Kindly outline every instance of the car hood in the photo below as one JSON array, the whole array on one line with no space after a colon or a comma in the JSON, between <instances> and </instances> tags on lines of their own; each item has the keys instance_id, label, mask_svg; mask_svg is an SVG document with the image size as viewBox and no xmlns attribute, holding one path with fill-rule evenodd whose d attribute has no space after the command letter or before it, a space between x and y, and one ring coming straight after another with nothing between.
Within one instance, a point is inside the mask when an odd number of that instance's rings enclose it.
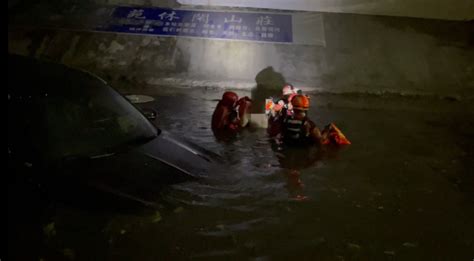
<instances>
[{"instance_id":1,"label":"car hood","mask_svg":"<svg viewBox=\"0 0 474 261\"><path fill-rule=\"evenodd\" d=\"M91 158L75 160L55 170L56 175L52 179L56 191L62 194L74 194L80 201L95 202L100 197L81 191L81 187L92 189L113 197L115 201L119 198L148 205L159 197L161 190L164 186L196 178L206 178L220 166L222 162L220 156L190 142L176 138L165 131L152 140L125 151L95 156Z\"/></svg>"},{"instance_id":2,"label":"car hood","mask_svg":"<svg viewBox=\"0 0 474 261\"><path fill-rule=\"evenodd\" d=\"M220 156L197 145L188 141L174 137L170 133L163 131L159 136L147 143L142 145L136 149L137 151L145 156L161 162L191 177L200 178L207 177L213 166L222 162L222 160Z\"/></svg>"}]
</instances>

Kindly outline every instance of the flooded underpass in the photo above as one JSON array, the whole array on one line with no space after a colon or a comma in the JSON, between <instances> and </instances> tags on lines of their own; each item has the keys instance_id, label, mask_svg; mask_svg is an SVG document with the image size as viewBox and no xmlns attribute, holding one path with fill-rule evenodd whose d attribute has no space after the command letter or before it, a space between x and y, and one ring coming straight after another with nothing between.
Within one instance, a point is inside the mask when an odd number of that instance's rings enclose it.
<instances>
[{"instance_id":1,"label":"flooded underpass","mask_svg":"<svg viewBox=\"0 0 474 261\"><path fill-rule=\"evenodd\" d=\"M43 217L40 256L44 260L68 259L83 260L177 260L181 259L216 260L269 260L292 259L329 260L471 260L474 256L474 178L473 174L474 138L473 106L469 101L431 97L388 95L341 95L310 93L312 105L308 116L321 127L331 122L336 123L353 144L343 148L278 150L273 147L264 128L248 128L232 139L223 141L216 139L210 127L211 115L223 91L216 89L149 88L141 92L155 98L155 101L137 106L155 109L159 113L155 124L174 135L185 138L222 156L224 163L221 170L209 174L209 178L169 186L161 194L157 209L119 212L104 210L87 210L58 203ZM249 91L235 90L241 96L250 95Z\"/></svg>"},{"instance_id":2,"label":"flooded underpass","mask_svg":"<svg viewBox=\"0 0 474 261\"><path fill-rule=\"evenodd\" d=\"M474 5L469 0L439 1L366 1L352 0L330 1L210 1L192 0L48 1L8 0L8 97L7 246L5 260L374 260L474 260L474 30ZM214 109L226 90L252 98L254 111L263 112L266 98L279 96L288 82L310 96L309 118L321 129L333 122L353 144L342 146L283 147L274 143L264 128L253 126L244 129L235 136L217 137L210 128ZM152 100L134 105L144 111L143 116L117 93L107 88L106 81L123 95L147 95ZM164 132L158 134L148 119L155 111L158 115L152 123Z\"/></svg>"}]
</instances>

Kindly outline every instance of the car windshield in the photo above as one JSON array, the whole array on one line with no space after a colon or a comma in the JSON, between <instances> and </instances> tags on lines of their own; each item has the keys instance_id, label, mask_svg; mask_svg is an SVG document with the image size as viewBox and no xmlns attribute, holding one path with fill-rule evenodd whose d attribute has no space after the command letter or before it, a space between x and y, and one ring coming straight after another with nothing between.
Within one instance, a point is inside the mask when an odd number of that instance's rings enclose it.
<instances>
[{"instance_id":1,"label":"car windshield","mask_svg":"<svg viewBox=\"0 0 474 261\"><path fill-rule=\"evenodd\" d=\"M24 143L29 143L44 158L48 160L69 157L90 157L115 152L125 146L145 142L156 137L158 130L131 104L122 96L100 79L87 73L69 69L63 72L59 79L67 79L67 81L60 80L56 77L42 73L40 78L43 79L41 91L35 90L31 92L9 96L10 103L18 106L12 106L14 116L8 118L14 118L13 124L17 131L22 129L23 134L19 133L13 134ZM27 134L24 129L30 129Z\"/></svg>"},{"instance_id":2,"label":"car windshield","mask_svg":"<svg viewBox=\"0 0 474 261\"><path fill-rule=\"evenodd\" d=\"M81 155L85 154L90 155L96 153L106 153L123 146L148 140L156 136L157 131L145 117L134 107L120 95L109 87L103 84L99 81L95 82L93 81L86 87L82 88L82 92L75 95L72 93L56 97L51 97L47 103L47 112L44 119L48 129L50 138L55 141L54 147L55 153L63 156L80 154Z\"/></svg>"}]
</instances>

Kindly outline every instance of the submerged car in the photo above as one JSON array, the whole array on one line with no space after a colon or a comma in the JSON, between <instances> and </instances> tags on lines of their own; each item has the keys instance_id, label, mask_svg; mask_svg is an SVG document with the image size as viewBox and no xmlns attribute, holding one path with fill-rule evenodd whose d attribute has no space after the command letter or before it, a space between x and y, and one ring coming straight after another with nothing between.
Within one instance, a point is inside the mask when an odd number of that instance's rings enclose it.
<instances>
[{"instance_id":1,"label":"submerged car","mask_svg":"<svg viewBox=\"0 0 474 261\"><path fill-rule=\"evenodd\" d=\"M93 202L105 199L120 199L142 204L153 204L163 186L189 179L206 177L213 167L219 165L219 156L187 141L177 139L168 133L159 129L137 108L100 78L90 73L58 64L15 55L9 55L8 72L8 148L9 184L18 183L19 180L31 182L38 185L50 195Z\"/></svg>"}]
</instances>

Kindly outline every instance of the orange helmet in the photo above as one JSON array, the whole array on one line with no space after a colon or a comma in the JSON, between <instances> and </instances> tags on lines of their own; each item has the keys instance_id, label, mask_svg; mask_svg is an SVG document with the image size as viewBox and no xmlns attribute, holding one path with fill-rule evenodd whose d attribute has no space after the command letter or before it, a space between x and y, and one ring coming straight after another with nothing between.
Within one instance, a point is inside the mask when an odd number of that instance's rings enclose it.
<instances>
[{"instance_id":1,"label":"orange helmet","mask_svg":"<svg viewBox=\"0 0 474 261\"><path fill-rule=\"evenodd\" d=\"M233 106L238 100L238 95L236 93L229 91L228 91L224 93L222 97L222 101L224 105Z\"/></svg>"},{"instance_id":2,"label":"orange helmet","mask_svg":"<svg viewBox=\"0 0 474 261\"><path fill-rule=\"evenodd\" d=\"M309 109L309 105L310 103L308 97L307 97L304 95L297 95L292 98L291 103L294 109L301 110L307 110Z\"/></svg>"}]
</instances>

